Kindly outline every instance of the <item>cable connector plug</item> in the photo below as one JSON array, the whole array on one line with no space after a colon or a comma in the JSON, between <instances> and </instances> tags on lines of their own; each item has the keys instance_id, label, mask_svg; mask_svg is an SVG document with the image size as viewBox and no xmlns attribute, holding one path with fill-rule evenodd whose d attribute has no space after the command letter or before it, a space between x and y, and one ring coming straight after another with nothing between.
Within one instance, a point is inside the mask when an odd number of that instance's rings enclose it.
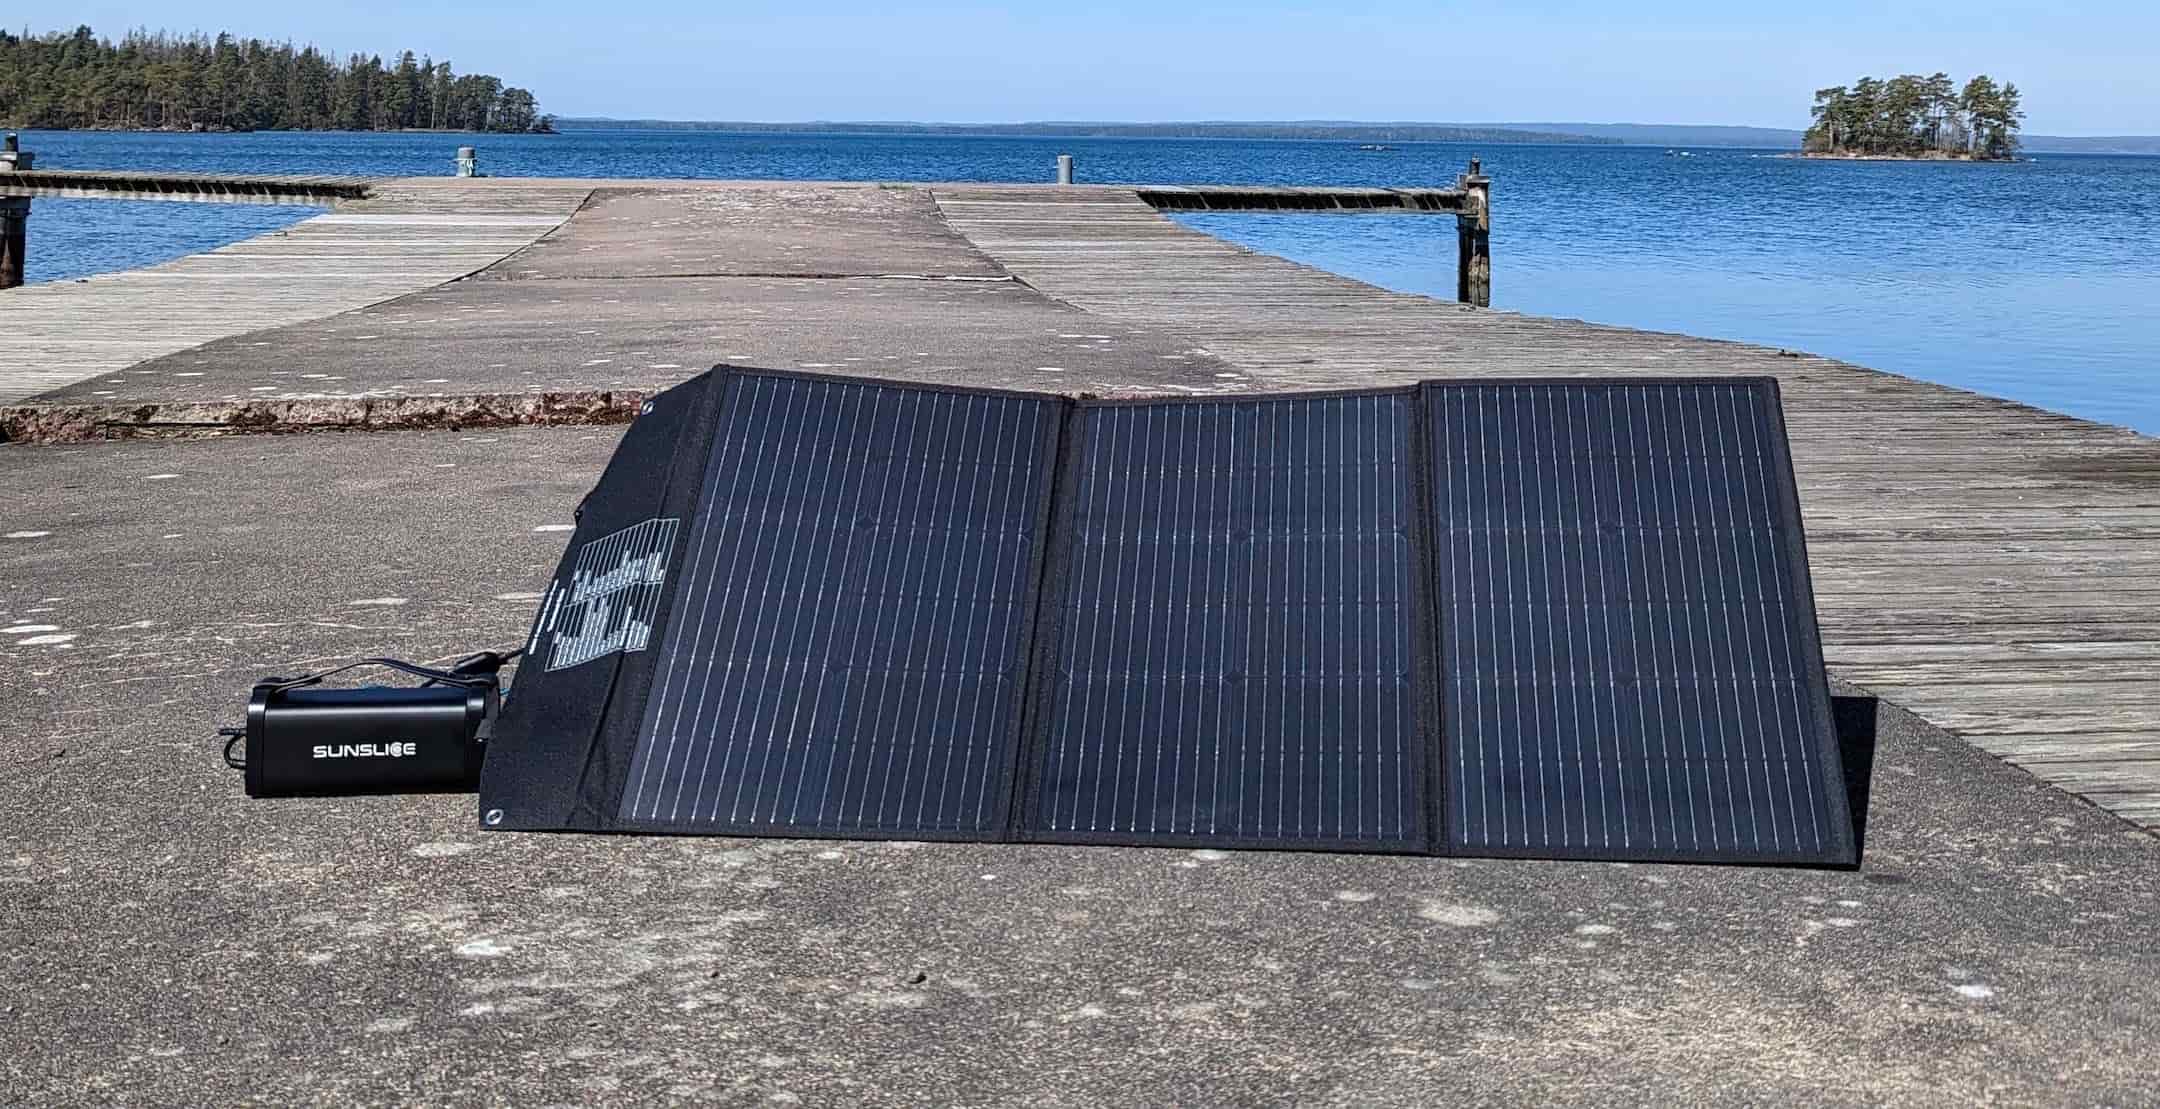
<instances>
[{"instance_id":1,"label":"cable connector plug","mask_svg":"<svg viewBox=\"0 0 2160 1109\"><path fill-rule=\"evenodd\" d=\"M506 652L484 651L461 658L446 668L453 674L473 676L492 676L498 673L503 666L525 653L522 648Z\"/></svg>"}]
</instances>

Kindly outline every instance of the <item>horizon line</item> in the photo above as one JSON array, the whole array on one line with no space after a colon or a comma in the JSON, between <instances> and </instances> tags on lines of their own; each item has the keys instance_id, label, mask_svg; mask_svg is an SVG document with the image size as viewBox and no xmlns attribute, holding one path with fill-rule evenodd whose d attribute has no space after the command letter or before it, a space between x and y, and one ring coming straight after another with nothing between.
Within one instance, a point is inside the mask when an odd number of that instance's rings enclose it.
<instances>
[{"instance_id":1,"label":"horizon line","mask_svg":"<svg viewBox=\"0 0 2160 1109\"><path fill-rule=\"evenodd\" d=\"M823 127L856 126L985 127L1074 126L1291 126L1314 127L1415 127L1533 131L1573 127L1754 131L1804 135L1805 127L1758 124L1561 120L1467 122L1395 119L1292 118L1241 119L1211 118L1171 119L1111 119L1055 118L1006 120L874 119L723 119L636 115L619 115L562 113L554 115L558 122L668 123L672 124ZM2023 132L2024 139L2065 139L2094 140L2115 139L2160 140L2160 133L2083 132ZM1571 132L1554 130L1545 133L1566 135Z\"/></svg>"}]
</instances>

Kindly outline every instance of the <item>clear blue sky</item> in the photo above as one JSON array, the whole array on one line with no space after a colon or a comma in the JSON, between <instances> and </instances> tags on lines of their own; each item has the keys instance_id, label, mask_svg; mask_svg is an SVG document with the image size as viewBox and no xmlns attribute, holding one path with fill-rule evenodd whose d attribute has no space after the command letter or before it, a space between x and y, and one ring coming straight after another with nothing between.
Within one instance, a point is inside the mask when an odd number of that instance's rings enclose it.
<instances>
[{"instance_id":1,"label":"clear blue sky","mask_svg":"<svg viewBox=\"0 0 2160 1109\"><path fill-rule=\"evenodd\" d=\"M2160 5L2148 0L2013 4L1982 0L1830 0L1764 5L1746 0L1693 0L1356 3L1349 14L1263 0L1170 0L996 5L956 2L653 0L628 4L581 0L322 0L301 4L263 0L101 0L18 9L41 32L83 22L114 36L131 26L216 30L309 42L341 52L415 49L531 88L554 114L750 120L871 119L939 121L1285 119L1710 123L1803 126L1812 89L1866 74L1987 72L2024 90L2031 134L2160 134Z\"/></svg>"}]
</instances>

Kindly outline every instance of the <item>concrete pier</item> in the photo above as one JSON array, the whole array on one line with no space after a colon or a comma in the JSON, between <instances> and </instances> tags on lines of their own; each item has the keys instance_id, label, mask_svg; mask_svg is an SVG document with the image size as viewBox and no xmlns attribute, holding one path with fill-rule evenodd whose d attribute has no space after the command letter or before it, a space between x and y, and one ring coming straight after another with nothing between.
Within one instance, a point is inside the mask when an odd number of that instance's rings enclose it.
<instances>
[{"instance_id":1,"label":"concrete pier","mask_svg":"<svg viewBox=\"0 0 2160 1109\"><path fill-rule=\"evenodd\" d=\"M1790 351L1511 314L1379 289L1190 232L1132 188L442 179L395 182L290 230L140 272L0 293L10 435L66 442L0 445L0 761L0 928L16 939L0 959L0 1066L26 1101L66 1100L94 1088L145 1100L600 1101L736 1097L824 1102L1435 1101L2142 1101L2160 1005L2149 913L2160 893L2160 443L2128 432ZM257 676L367 653L436 661L521 639L572 516L636 399L721 361L1102 394L1329 388L1441 376L1777 374L1784 388L1829 664L1843 691L1881 694L1863 869L1845 872L1033 847L487 835L455 796L249 803L214 746Z\"/></svg>"}]
</instances>

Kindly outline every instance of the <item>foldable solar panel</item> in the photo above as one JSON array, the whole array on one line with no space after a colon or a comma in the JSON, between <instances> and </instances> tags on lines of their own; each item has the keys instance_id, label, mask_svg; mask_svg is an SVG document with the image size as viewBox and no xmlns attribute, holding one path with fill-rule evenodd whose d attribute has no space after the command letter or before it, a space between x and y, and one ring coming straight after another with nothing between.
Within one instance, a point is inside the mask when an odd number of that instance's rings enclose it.
<instances>
[{"instance_id":1,"label":"foldable solar panel","mask_svg":"<svg viewBox=\"0 0 2160 1109\"><path fill-rule=\"evenodd\" d=\"M1416 397L1404 392L1263 399L1080 405L1072 423L1041 660L1041 713L1027 830L1037 837L1091 842L1209 843L1422 850L1426 736L1417 647L1424 634L1412 436Z\"/></svg>"},{"instance_id":2,"label":"foldable solar panel","mask_svg":"<svg viewBox=\"0 0 2160 1109\"><path fill-rule=\"evenodd\" d=\"M1445 712L1446 840L1459 853L1565 857L1850 863L1853 853L1838 751L1831 728L1798 513L1774 380L1606 382L1427 383Z\"/></svg>"},{"instance_id":3,"label":"foldable solar panel","mask_svg":"<svg viewBox=\"0 0 2160 1109\"><path fill-rule=\"evenodd\" d=\"M728 371L709 378L710 431L697 465L701 495L679 528L667 594L622 653L657 645L631 681L617 680L609 734L598 738L577 813L544 823L611 830L980 838L1000 836L1008 820L1024 672L1062 405L1056 398L938 389L804 375ZM618 541L610 534L574 544L569 577L556 591L571 598L590 576L619 575ZM520 715L515 695L502 734L511 744L559 725ZM504 807L501 821L519 827L532 817ZM687 404L671 390L661 403Z\"/></svg>"},{"instance_id":4,"label":"foldable solar panel","mask_svg":"<svg viewBox=\"0 0 2160 1109\"><path fill-rule=\"evenodd\" d=\"M1850 864L1855 850L1822 673L1797 505L1774 381L1754 380L1431 382L1410 390L1108 402L723 367L654 399L581 509L576 533L540 606L525 663L490 745L480 794L484 824L502 828L1204 845L1559 857Z\"/></svg>"}]
</instances>

